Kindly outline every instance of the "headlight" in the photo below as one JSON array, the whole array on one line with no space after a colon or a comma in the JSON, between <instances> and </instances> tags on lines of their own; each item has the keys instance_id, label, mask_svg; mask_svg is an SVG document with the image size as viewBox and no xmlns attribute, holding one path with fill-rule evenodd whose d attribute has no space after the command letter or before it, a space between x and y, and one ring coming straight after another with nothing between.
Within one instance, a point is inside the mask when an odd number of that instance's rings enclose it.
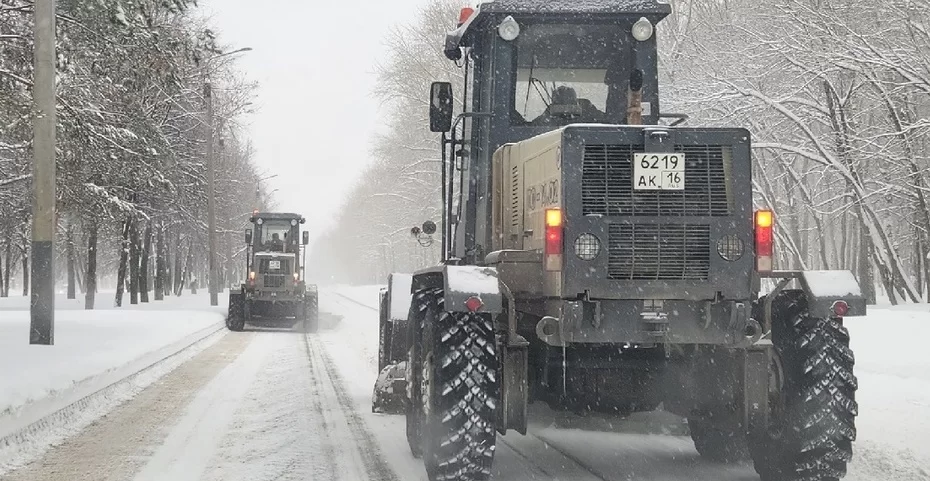
<instances>
[{"instance_id":1,"label":"headlight","mask_svg":"<svg viewBox=\"0 0 930 481\"><path fill-rule=\"evenodd\" d=\"M513 41L520 35L520 26L512 16L508 16L503 20L498 29L500 37L506 41Z\"/></svg>"},{"instance_id":2,"label":"headlight","mask_svg":"<svg viewBox=\"0 0 930 481\"><path fill-rule=\"evenodd\" d=\"M654 27L648 19L642 16L638 21L635 22L632 28L632 33L635 39L639 41L645 41L652 37L654 31Z\"/></svg>"},{"instance_id":3,"label":"headlight","mask_svg":"<svg viewBox=\"0 0 930 481\"><path fill-rule=\"evenodd\" d=\"M292 226L296 226L298 225L298 221L296 219L292 219L291 224Z\"/></svg>"},{"instance_id":4,"label":"headlight","mask_svg":"<svg viewBox=\"0 0 930 481\"><path fill-rule=\"evenodd\" d=\"M720 257L727 261L732 262L739 260L744 255L744 243L738 236L731 234L720 238L717 243L717 250Z\"/></svg>"},{"instance_id":5,"label":"headlight","mask_svg":"<svg viewBox=\"0 0 930 481\"><path fill-rule=\"evenodd\" d=\"M257 222L258 225L262 225L263 224L263 220L262 218L258 218L256 222Z\"/></svg>"},{"instance_id":6,"label":"headlight","mask_svg":"<svg viewBox=\"0 0 930 481\"><path fill-rule=\"evenodd\" d=\"M581 259L586 261L590 261L594 259L599 255L600 247L600 243L598 239L595 235L588 233L584 233L577 237L574 243L575 254Z\"/></svg>"}]
</instances>

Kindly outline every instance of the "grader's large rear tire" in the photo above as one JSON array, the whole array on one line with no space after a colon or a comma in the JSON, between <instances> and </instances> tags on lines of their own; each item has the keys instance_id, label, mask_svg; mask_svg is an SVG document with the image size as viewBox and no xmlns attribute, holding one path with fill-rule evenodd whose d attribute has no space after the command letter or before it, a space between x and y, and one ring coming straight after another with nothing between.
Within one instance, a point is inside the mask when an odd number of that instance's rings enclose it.
<instances>
[{"instance_id":1,"label":"grader's large rear tire","mask_svg":"<svg viewBox=\"0 0 930 481\"><path fill-rule=\"evenodd\" d=\"M408 349L408 357L406 367L407 390L405 412L406 416L406 436L411 454L417 458L422 457L422 445L423 441L422 430L423 422L419 376L421 366L422 340L421 331L425 323L426 314L432 304L437 302L437 297L442 298L440 289L425 289L414 292L408 315L408 324L406 333Z\"/></svg>"},{"instance_id":2,"label":"grader's large rear tire","mask_svg":"<svg viewBox=\"0 0 930 481\"><path fill-rule=\"evenodd\" d=\"M772 387L770 431L761 439L751 442L756 470L764 481L837 481L845 476L848 463L852 457L852 444L856 436L855 419L858 409L855 399L857 380L853 372L854 356L849 346L849 335L841 320L833 318L814 318L809 315L805 295L800 291L786 291L773 301L773 338L775 353L772 367L776 382Z\"/></svg>"},{"instance_id":3,"label":"grader's large rear tire","mask_svg":"<svg viewBox=\"0 0 930 481\"><path fill-rule=\"evenodd\" d=\"M411 399L412 408L407 414L417 418L413 426L417 432L426 470L430 480L485 480L490 476L496 445L496 407L499 400L498 357L492 317L488 314L445 312L442 290L432 289L426 302L421 302L426 308L419 320L416 364L410 371L415 378L410 380L416 387L417 397Z\"/></svg>"}]
</instances>

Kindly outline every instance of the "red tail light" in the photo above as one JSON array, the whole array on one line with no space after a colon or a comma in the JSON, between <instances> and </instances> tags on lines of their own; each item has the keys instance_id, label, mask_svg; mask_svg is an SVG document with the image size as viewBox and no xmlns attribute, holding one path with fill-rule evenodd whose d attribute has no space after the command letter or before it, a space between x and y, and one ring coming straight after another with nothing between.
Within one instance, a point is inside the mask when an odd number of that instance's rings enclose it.
<instances>
[{"instance_id":1,"label":"red tail light","mask_svg":"<svg viewBox=\"0 0 930 481\"><path fill-rule=\"evenodd\" d=\"M472 296L466 300L465 304L467 309L471 312L475 312L483 306L483 302L480 298Z\"/></svg>"},{"instance_id":2,"label":"red tail light","mask_svg":"<svg viewBox=\"0 0 930 481\"><path fill-rule=\"evenodd\" d=\"M756 267L757 271L766 272L773 270L773 258L774 248L773 237L774 215L773 211L769 210L760 210L755 213L755 239Z\"/></svg>"},{"instance_id":3,"label":"red tail light","mask_svg":"<svg viewBox=\"0 0 930 481\"><path fill-rule=\"evenodd\" d=\"M545 261L546 270L551 271L559 271L562 267L563 241L563 230L562 213L560 209L547 209L545 212Z\"/></svg>"}]
</instances>

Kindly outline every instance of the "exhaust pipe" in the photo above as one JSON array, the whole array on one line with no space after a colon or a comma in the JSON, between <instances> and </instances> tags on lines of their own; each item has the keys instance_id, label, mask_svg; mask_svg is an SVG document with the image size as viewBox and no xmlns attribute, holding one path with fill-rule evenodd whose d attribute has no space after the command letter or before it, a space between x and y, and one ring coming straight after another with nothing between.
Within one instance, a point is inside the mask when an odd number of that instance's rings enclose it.
<instances>
[{"instance_id":1,"label":"exhaust pipe","mask_svg":"<svg viewBox=\"0 0 930 481\"><path fill-rule=\"evenodd\" d=\"M629 84L628 99L627 125L642 125L642 102L643 72L639 69L634 69L630 76Z\"/></svg>"}]
</instances>

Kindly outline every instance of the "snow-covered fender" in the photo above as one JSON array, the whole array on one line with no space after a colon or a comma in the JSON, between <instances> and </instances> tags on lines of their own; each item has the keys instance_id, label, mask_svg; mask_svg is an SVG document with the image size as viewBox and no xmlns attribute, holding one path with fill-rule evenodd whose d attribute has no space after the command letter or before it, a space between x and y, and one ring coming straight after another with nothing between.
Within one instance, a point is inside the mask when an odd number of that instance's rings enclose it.
<instances>
[{"instance_id":1,"label":"snow-covered fender","mask_svg":"<svg viewBox=\"0 0 930 481\"><path fill-rule=\"evenodd\" d=\"M844 301L848 307L848 312L841 317L865 316L867 309L866 299L862 294L860 286L850 270L831 270L827 271L801 271L799 279L807 298L809 312L812 317L819 318L834 316L834 304L838 301Z\"/></svg>"},{"instance_id":2,"label":"snow-covered fender","mask_svg":"<svg viewBox=\"0 0 930 481\"><path fill-rule=\"evenodd\" d=\"M432 267L419 271L414 275L412 291L422 288L435 287L442 287L444 294L445 310L451 312L471 312L465 303L474 296L483 302L477 312L494 313L501 313L503 308L503 297L499 283L497 270L491 267L477 266L455 266L445 265Z\"/></svg>"}]
</instances>

